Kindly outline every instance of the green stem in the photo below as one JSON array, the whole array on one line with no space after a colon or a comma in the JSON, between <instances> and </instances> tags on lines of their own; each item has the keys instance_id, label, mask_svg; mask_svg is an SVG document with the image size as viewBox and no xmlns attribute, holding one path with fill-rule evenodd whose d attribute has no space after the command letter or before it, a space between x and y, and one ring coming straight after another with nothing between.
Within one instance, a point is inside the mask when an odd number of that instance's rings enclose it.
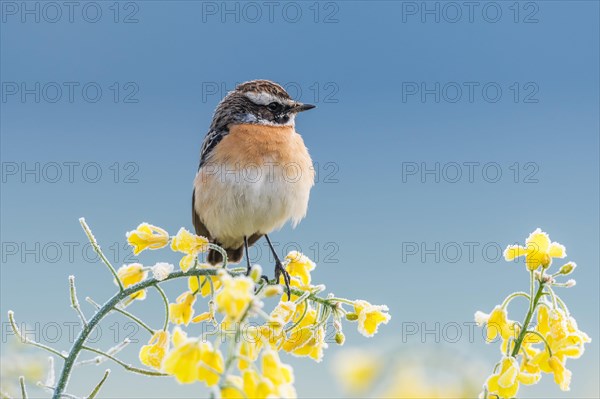
<instances>
[{"instance_id":1,"label":"green stem","mask_svg":"<svg viewBox=\"0 0 600 399\"><path fill-rule=\"evenodd\" d=\"M306 298L314 302L322 304L328 306L332 306L331 301L330 299L322 298L319 297L314 295L315 294L311 294ZM294 295L301 296L306 292L304 291L299 289L293 288L289 289ZM277 285L275 284L269 284L272 285Z\"/></svg>"},{"instance_id":2,"label":"green stem","mask_svg":"<svg viewBox=\"0 0 600 399\"><path fill-rule=\"evenodd\" d=\"M75 310L79 317L82 322L83 325L87 324L87 321L82 311L81 310L77 296L75 284L75 277L73 276L69 276L70 295L71 301L71 307Z\"/></svg>"},{"instance_id":3,"label":"green stem","mask_svg":"<svg viewBox=\"0 0 600 399\"><path fill-rule=\"evenodd\" d=\"M515 343L511 356L516 357L519 352L524 339L527 333L528 328L538 303L543 293L544 283L539 281L538 289L535 295L531 301L529 310L527 314L524 322L522 326L521 331ZM534 286L534 282L532 282L532 289ZM532 294L533 296L533 289ZM533 278L533 272L532 275Z\"/></svg>"},{"instance_id":4,"label":"green stem","mask_svg":"<svg viewBox=\"0 0 600 399\"><path fill-rule=\"evenodd\" d=\"M165 281L192 276L204 276L208 277L217 275L218 269L192 269L187 272L177 271L170 274L160 282L153 278L148 279L119 291L104 304L94 315L83 328L77 337L70 350L67 357L59 352L53 349L40 344L34 343L66 360L62 369L53 395L53 399L60 399L66 387L77 358L82 350L88 350L95 351L91 348L85 347L85 343L91 333L103 318L114 309L123 300L129 298L132 294L155 285L160 293L162 290L156 285ZM311 294L308 297L309 300L331 307L332 305L330 300ZM142 369L133 369L128 365L109 355L107 357L132 371L138 371ZM300 296L305 292L292 287L291 291L296 295ZM229 271L231 276L245 275L245 272L233 273ZM9 318L13 318L9 313ZM107 354L99 353L105 356Z\"/></svg>"},{"instance_id":5,"label":"green stem","mask_svg":"<svg viewBox=\"0 0 600 399\"><path fill-rule=\"evenodd\" d=\"M84 218L80 218L79 221L91 244L95 251L103 262L108 268L113 275L121 291L125 290L123 284L118 277L116 270L104 254L92 233Z\"/></svg>"},{"instance_id":6,"label":"green stem","mask_svg":"<svg viewBox=\"0 0 600 399\"><path fill-rule=\"evenodd\" d=\"M555 298L560 305L562 307L568 317L570 314L570 313L565 303L561 298L556 295L555 294Z\"/></svg>"},{"instance_id":7,"label":"green stem","mask_svg":"<svg viewBox=\"0 0 600 399\"><path fill-rule=\"evenodd\" d=\"M165 309L165 319L163 327L163 331L167 331L167 329L170 317L169 312L169 303L166 295L164 291L160 288L158 284L155 284L154 286L161 296L164 303Z\"/></svg>"},{"instance_id":8,"label":"green stem","mask_svg":"<svg viewBox=\"0 0 600 399\"><path fill-rule=\"evenodd\" d=\"M503 302L501 305L501 308L505 309L512 300L517 297L520 296L524 297L530 300L531 302L531 296L528 294L524 292L515 292L507 297Z\"/></svg>"},{"instance_id":9,"label":"green stem","mask_svg":"<svg viewBox=\"0 0 600 399\"><path fill-rule=\"evenodd\" d=\"M8 313L9 322L14 333L20 340L23 343L32 345L38 347L47 351L66 360L66 356L60 352L50 347L32 340L21 334L21 333L16 324L14 317L14 313L11 309Z\"/></svg>"},{"instance_id":10,"label":"green stem","mask_svg":"<svg viewBox=\"0 0 600 399\"><path fill-rule=\"evenodd\" d=\"M530 275L530 305L529 312L532 312L535 307L533 303L532 299L534 295L535 283L535 274L534 270L531 270ZM526 329L527 327L528 326L523 327ZM541 286L541 282L540 280L540 284Z\"/></svg>"},{"instance_id":11,"label":"green stem","mask_svg":"<svg viewBox=\"0 0 600 399\"><path fill-rule=\"evenodd\" d=\"M289 327L285 329L285 331L286 333L292 330L297 327L305 316L307 312L308 308L308 304L305 304L302 315L301 316L298 320Z\"/></svg>"},{"instance_id":12,"label":"green stem","mask_svg":"<svg viewBox=\"0 0 600 399\"><path fill-rule=\"evenodd\" d=\"M23 376L20 376L19 379L20 387L21 391L21 395L22 399L27 399L28 397L25 385L25 380Z\"/></svg>"},{"instance_id":13,"label":"green stem","mask_svg":"<svg viewBox=\"0 0 600 399\"><path fill-rule=\"evenodd\" d=\"M550 296L552 300L552 304L554 309L558 308L558 304L557 297L552 288L553 287L548 287L549 293Z\"/></svg>"},{"instance_id":14,"label":"green stem","mask_svg":"<svg viewBox=\"0 0 600 399\"><path fill-rule=\"evenodd\" d=\"M152 335L154 335L155 331L140 319L131 313L125 310L118 307L115 307L113 310L118 312L131 319L145 329ZM96 309L100 309L102 307L90 298L91 297L86 297L86 301L93 305Z\"/></svg>"},{"instance_id":15,"label":"green stem","mask_svg":"<svg viewBox=\"0 0 600 399\"><path fill-rule=\"evenodd\" d=\"M355 302L344 298L333 297L335 298L330 298L329 301L334 302L339 302L347 304L353 306Z\"/></svg>"},{"instance_id":16,"label":"green stem","mask_svg":"<svg viewBox=\"0 0 600 399\"><path fill-rule=\"evenodd\" d=\"M100 389L104 383L107 379L110 373L110 369L107 369L105 372L103 377L90 394L86 399L94 399L98 393Z\"/></svg>"},{"instance_id":17,"label":"green stem","mask_svg":"<svg viewBox=\"0 0 600 399\"><path fill-rule=\"evenodd\" d=\"M126 370L145 375L150 376L167 376L168 374L141 369L130 365L107 353L97 349L82 345L80 349L85 350L101 355L113 361L126 369Z\"/></svg>"},{"instance_id":18,"label":"green stem","mask_svg":"<svg viewBox=\"0 0 600 399\"><path fill-rule=\"evenodd\" d=\"M80 332L66 357L54 349L46 347L40 344L36 345L48 350L65 359L65 362L62 369L53 395L53 399L60 399L66 387L74 365L76 360L84 346L85 342L91 333L103 318L114 309L117 304L124 299L137 292L159 283L156 279L150 278L118 292L112 297L97 311ZM165 281L197 275L209 276L216 275L217 269L195 269L187 272L179 271L174 272L161 281ZM11 313L8 318L12 318Z\"/></svg>"},{"instance_id":19,"label":"green stem","mask_svg":"<svg viewBox=\"0 0 600 399\"><path fill-rule=\"evenodd\" d=\"M228 258L227 254L225 250L219 246L215 244L209 243L208 246L209 249L215 250L220 253L223 259L222 266L224 268L226 268L228 264Z\"/></svg>"},{"instance_id":20,"label":"green stem","mask_svg":"<svg viewBox=\"0 0 600 399\"><path fill-rule=\"evenodd\" d=\"M543 336L543 335L536 331L528 330L527 329L526 334L533 334L538 336L544 342L549 355L549 357L551 357L553 356L552 351L547 341Z\"/></svg>"}]
</instances>

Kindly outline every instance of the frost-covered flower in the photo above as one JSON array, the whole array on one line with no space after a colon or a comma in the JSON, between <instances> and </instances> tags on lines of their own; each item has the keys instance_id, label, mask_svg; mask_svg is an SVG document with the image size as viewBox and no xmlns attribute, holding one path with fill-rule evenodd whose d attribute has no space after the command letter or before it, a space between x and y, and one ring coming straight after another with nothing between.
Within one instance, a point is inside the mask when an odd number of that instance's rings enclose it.
<instances>
[{"instance_id":1,"label":"frost-covered flower","mask_svg":"<svg viewBox=\"0 0 600 399\"><path fill-rule=\"evenodd\" d=\"M566 255L566 250L564 246L556 242L551 242L549 235L538 228L526 239L525 246L516 245L508 246L504 252L504 256L507 261L511 261L518 257L525 256L526 263L528 270L535 270L541 265L544 269L550 267L553 258L564 258Z\"/></svg>"},{"instance_id":2,"label":"frost-covered flower","mask_svg":"<svg viewBox=\"0 0 600 399\"><path fill-rule=\"evenodd\" d=\"M158 249L167 245L169 241L169 234L163 229L146 223L142 223L137 228L137 229L126 234L128 242L133 248L134 255L136 255L146 249Z\"/></svg>"},{"instance_id":3,"label":"frost-covered flower","mask_svg":"<svg viewBox=\"0 0 600 399\"><path fill-rule=\"evenodd\" d=\"M167 278L170 273L174 270L174 266L172 264L164 262L157 262L151 269L153 276L156 280L161 281Z\"/></svg>"},{"instance_id":4,"label":"frost-covered flower","mask_svg":"<svg viewBox=\"0 0 600 399\"><path fill-rule=\"evenodd\" d=\"M354 303L354 308L355 312L358 316L358 331L363 335L367 337L371 337L377 332L379 324L387 324L392 317L386 312L390 311L386 305L374 305L362 300L356 300Z\"/></svg>"}]
</instances>

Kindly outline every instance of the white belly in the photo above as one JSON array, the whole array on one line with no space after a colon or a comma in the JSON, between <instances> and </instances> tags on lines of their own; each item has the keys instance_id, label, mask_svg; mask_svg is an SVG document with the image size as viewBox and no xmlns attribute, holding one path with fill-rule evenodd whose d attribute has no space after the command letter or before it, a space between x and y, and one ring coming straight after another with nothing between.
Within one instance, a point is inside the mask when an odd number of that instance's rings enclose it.
<instances>
[{"instance_id":1,"label":"white belly","mask_svg":"<svg viewBox=\"0 0 600 399\"><path fill-rule=\"evenodd\" d=\"M195 209L212 236L225 247L238 247L242 245L244 236L249 237L254 234L267 234L282 227L289 219L294 226L306 215L310 191L314 181L314 170L296 163L283 165L274 162L242 168L220 167L214 165L200 169L195 180Z\"/></svg>"}]
</instances>

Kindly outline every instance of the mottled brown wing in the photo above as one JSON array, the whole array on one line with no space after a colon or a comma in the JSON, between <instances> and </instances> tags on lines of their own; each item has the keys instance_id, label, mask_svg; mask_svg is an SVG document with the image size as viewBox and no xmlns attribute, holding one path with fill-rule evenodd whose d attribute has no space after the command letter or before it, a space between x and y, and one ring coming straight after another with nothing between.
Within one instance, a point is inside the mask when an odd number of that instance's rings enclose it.
<instances>
[{"instance_id":1,"label":"mottled brown wing","mask_svg":"<svg viewBox=\"0 0 600 399\"><path fill-rule=\"evenodd\" d=\"M195 189L193 190L192 199L192 219L196 234L197 235L203 236L211 240L211 238L208 230L201 220L200 219L196 211L195 210Z\"/></svg>"}]
</instances>

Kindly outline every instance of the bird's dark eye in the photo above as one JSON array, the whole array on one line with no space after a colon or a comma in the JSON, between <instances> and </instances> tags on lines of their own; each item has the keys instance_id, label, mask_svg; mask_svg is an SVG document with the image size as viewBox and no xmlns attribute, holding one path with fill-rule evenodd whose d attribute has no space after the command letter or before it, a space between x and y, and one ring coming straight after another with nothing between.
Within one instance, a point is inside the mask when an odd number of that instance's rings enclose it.
<instances>
[{"instance_id":1,"label":"bird's dark eye","mask_svg":"<svg viewBox=\"0 0 600 399\"><path fill-rule=\"evenodd\" d=\"M270 111L275 112L281 111L280 110L282 105L276 102L273 102L269 104L268 103L267 107Z\"/></svg>"}]
</instances>

